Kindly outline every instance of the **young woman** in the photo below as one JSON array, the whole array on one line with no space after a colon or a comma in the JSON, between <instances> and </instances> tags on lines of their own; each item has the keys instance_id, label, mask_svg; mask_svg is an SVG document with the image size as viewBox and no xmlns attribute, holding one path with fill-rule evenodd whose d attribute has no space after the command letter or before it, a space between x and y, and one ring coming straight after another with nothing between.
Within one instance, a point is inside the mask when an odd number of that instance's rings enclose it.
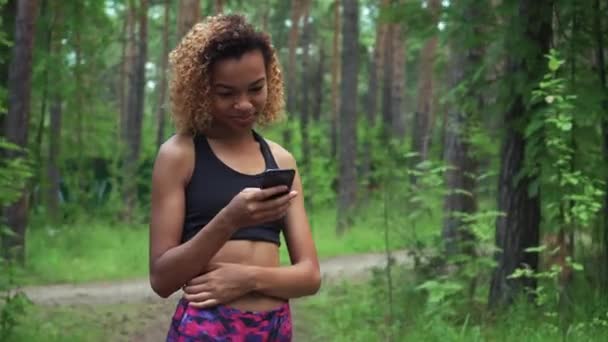
<instances>
[{"instance_id":1,"label":"young woman","mask_svg":"<svg viewBox=\"0 0 608 342\"><path fill-rule=\"evenodd\" d=\"M320 285L319 264L304 205L301 182L293 155L277 144L266 140L253 129L254 124L268 124L279 118L283 109L283 82L277 57L267 34L257 31L240 15L222 15L209 18L193 27L171 54L172 79L170 88L173 118L178 132L161 146L154 166L150 231L150 285L159 296L166 297L182 288L184 293L179 302L166 341L289 341L291 337L291 320L288 299L317 293ZM261 172L274 168L289 168L297 170L290 192L284 185L260 190ZM291 261L291 266L279 266L279 234L283 232Z\"/></svg>"}]
</instances>

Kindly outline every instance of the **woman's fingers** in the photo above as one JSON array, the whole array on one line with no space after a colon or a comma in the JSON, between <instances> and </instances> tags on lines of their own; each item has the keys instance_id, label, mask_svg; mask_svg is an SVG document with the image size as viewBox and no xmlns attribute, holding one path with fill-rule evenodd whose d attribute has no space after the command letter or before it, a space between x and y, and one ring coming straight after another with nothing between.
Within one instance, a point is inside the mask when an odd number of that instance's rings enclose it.
<instances>
[{"instance_id":1,"label":"woman's fingers","mask_svg":"<svg viewBox=\"0 0 608 342\"><path fill-rule=\"evenodd\" d=\"M206 308L216 306L220 304L220 302L216 299L207 299L207 300L200 302L191 302L187 305L194 307L199 308Z\"/></svg>"},{"instance_id":2,"label":"woman's fingers","mask_svg":"<svg viewBox=\"0 0 608 342\"><path fill-rule=\"evenodd\" d=\"M200 303L212 299L212 295L211 292L199 292L201 293L196 293L192 294L186 293L183 298L187 300L188 302L193 303Z\"/></svg>"},{"instance_id":3,"label":"woman's fingers","mask_svg":"<svg viewBox=\"0 0 608 342\"><path fill-rule=\"evenodd\" d=\"M272 188L260 189L262 190L256 192L252 197L255 200L259 201L263 201L270 197L284 192L288 192L289 190L287 186L281 185L280 186L270 187Z\"/></svg>"},{"instance_id":4,"label":"woman's fingers","mask_svg":"<svg viewBox=\"0 0 608 342\"><path fill-rule=\"evenodd\" d=\"M183 288L184 293L189 294L194 294L203 292L207 292L211 289L210 288L206 283L204 283L200 284L188 285Z\"/></svg>"},{"instance_id":5,"label":"woman's fingers","mask_svg":"<svg viewBox=\"0 0 608 342\"><path fill-rule=\"evenodd\" d=\"M265 211L277 208L284 204L288 204L297 194L297 192L295 191L291 191L275 199L272 199L259 202L256 204L257 210L261 211Z\"/></svg>"}]
</instances>

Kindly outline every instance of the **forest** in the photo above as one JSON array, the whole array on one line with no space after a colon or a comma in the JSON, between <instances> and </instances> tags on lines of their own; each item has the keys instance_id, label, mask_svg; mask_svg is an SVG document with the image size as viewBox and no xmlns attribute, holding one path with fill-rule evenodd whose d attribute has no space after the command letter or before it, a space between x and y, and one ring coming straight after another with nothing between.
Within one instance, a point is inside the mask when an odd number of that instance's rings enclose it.
<instances>
[{"instance_id":1,"label":"forest","mask_svg":"<svg viewBox=\"0 0 608 342\"><path fill-rule=\"evenodd\" d=\"M285 87L286 116L282 121L260 129L264 136L288 149L296 159L302 178L306 205L320 261L378 254L382 260L366 277L340 276L325 282L317 295L295 301L296 337L301 341L604 341L608 333L608 0L0 0L0 341L78 341L137 340L143 327L160 321L143 312L162 312L168 328L170 316L158 307L174 307L174 302L146 303L43 305L28 297L26 289L65 284L115 283L147 278L151 172L160 145L176 132L170 116L168 55L195 23L220 13L240 13L271 37L281 63ZM282 263L290 260L281 246Z\"/></svg>"}]
</instances>

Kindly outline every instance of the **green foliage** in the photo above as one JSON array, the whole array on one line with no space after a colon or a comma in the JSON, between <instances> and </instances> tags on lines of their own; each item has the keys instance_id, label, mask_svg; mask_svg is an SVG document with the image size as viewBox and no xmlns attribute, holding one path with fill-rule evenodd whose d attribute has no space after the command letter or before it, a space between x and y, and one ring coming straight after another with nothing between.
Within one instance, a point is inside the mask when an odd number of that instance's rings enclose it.
<instances>
[{"instance_id":1,"label":"green foliage","mask_svg":"<svg viewBox=\"0 0 608 342\"><path fill-rule=\"evenodd\" d=\"M17 285L17 280L15 274L16 264L9 255L14 251L5 251L4 249L0 255L0 292L6 291L1 295L0 302L0 339L4 340L10 336L18 320L24 313L24 307L25 297L17 292L9 290ZM3 158L0 161L0 188L2 191L0 194L0 210L18 200L22 194L27 182L31 175L31 167L25 157L16 157L11 159ZM22 149L0 137L0 153L11 153L24 152ZM3 245L3 240L12 235L12 231L2 222L0 222L0 245Z\"/></svg>"},{"instance_id":2,"label":"green foliage","mask_svg":"<svg viewBox=\"0 0 608 342\"><path fill-rule=\"evenodd\" d=\"M565 79L559 76L564 62L554 50L547 56L549 72L540 83L538 89L533 91L532 100L537 109L526 129L525 134L527 141L525 173L538 181L532 184L529 191L533 196L540 192L542 198L544 225L549 231L557 231L561 229L571 231L576 228L584 228L589 227L602 206L604 182L580 167L576 160L576 117L579 116L575 105L576 95L572 95Z\"/></svg>"},{"instance_id":3,"label":"green foliage","mask_svg":"<svg viewBox=\"0 0 608 342\"><path fill-rule=\"evenodd\" d=\"M427 300L422 292L415 289L416 283L408 270L403 269L396 274L400 285L393 297L395 312L398 321L392 323L387 319L386 292L386 285L381 272L365 283L348 283L326 286L319 295L304 300L298 311L301 323L314 327L310 335L310 340L353 341L378 341L382 340L405 341L544 341L566 340L571 341L602 341L608 333L608 314L604 300L589 297L575 304L575 315L571 324L562 332L536 307L524 301L518 302L507 311L496 314L489 312L486 307L475 304L451 308L452 315L429 315L421 312L421 307ZM441 288L446 293L452 291L457 286L445 286L435 283L429 283L426 288ZM436 295L437 304L446 299ZM487 292L486 286L482 286L481 292Z\"/></svg>"}]
</instances>

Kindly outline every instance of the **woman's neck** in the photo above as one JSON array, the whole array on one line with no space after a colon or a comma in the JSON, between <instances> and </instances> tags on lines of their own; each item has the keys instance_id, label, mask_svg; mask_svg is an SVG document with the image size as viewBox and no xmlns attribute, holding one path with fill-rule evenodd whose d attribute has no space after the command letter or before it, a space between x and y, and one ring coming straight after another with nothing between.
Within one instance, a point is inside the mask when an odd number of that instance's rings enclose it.
<instances>
[{"instance_id":1,"label":"woman's neck","mask_svg":"<svg viewBox=\"0 0 608 342\"><path fill-rule=\"evenodd\" d=\"M252 128L241 130L234 130L227 127L213 126L204 131L205 136L209 139L219 142L223 145L234 146L240 146L245 145L249 143L254 140L253 134L253 130Z\"/></svg>"}]
</instances>

